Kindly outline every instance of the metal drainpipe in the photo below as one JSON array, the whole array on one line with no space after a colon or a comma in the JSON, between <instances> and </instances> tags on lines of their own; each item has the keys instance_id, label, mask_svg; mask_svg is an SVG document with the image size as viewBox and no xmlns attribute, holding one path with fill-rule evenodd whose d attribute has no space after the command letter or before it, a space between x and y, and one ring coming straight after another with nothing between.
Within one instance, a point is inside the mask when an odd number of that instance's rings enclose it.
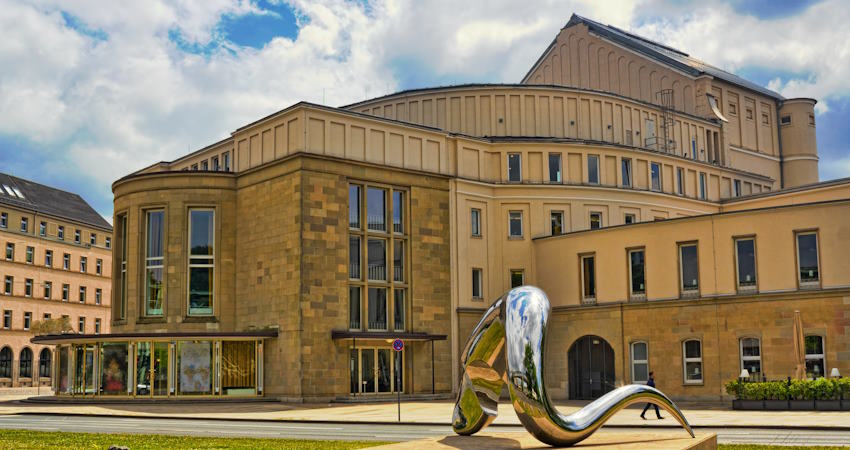
<instances>
[{"instance_id":1,"label":"metal drainpipe","mask_svg":"<svg viewBox=\"0 0 850 450\"><path fill-rule=\"evenodd\" d=\"M780 190L784 189L784 159L783 154L781 132L780 109L784 102L780 101L777 101L776 116L775 122L777 127L777 140L779 148L780 168Z\"/></svg>"}]
</instances>

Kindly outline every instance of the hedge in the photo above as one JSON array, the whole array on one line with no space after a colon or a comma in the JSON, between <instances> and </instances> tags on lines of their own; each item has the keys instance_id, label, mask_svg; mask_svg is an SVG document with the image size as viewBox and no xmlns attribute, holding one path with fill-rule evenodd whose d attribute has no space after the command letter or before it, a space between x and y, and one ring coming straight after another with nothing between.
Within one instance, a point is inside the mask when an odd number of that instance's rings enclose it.
<instances>
[{"instance_id":1,"label":"hedge","mask_svg":"<svg viewBox=\"0 0 850 450\"><path fill-rule=\"evenodd\" d=\"M850 378L841 378L835 379L819 378L814 380L769 381L763 382L741 382L734 380L727 382L725 386L726 392L740 400L836 400L842 397L850 400Z\"/></svg>"}]
</instances>

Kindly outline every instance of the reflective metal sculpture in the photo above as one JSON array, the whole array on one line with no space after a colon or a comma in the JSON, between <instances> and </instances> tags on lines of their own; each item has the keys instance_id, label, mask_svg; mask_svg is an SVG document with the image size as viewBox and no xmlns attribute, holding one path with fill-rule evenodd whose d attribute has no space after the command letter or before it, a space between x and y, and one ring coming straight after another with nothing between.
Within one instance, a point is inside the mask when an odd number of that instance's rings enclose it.
<instances>
[{"instance_id":1,"label":"reflective metal sculpture","mask_svg":"<svg viewBox=\"0 0 850 450\"><path fill-rule=\"evenodd\" d=\"M542 290L528 285L511 290L493 303L473 331L461 355L463 370L461 385L453 416L453 429L459 435L472 435L488 425L497 417L498 400L504 383L508 385L511 401L522 424L535 438L550 445L569 446L584 440L605 423L613 414L631 404L642 402L655 404L665 409L694 437L690 425L676 406L666 395L654 388L644 385L627 385L610 392L570 415L560 414L551 403L544 384L543 360L546 331L551 310L549 301Z\"/></svg>"}]
</instances>

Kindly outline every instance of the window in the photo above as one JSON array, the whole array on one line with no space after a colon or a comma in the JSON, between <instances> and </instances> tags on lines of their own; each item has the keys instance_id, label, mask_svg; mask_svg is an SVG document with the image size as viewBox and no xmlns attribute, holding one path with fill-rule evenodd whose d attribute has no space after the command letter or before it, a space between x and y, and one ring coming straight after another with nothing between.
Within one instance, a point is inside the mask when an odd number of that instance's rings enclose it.
<instances>
[{"instance_id":1,"label":"window","mask_svg":"<svg viewBox=\"0 0 850 450\"><path fill-rule=\"evenodd\" d=\"M12 378L12 353L11 349L7 345L0 350L0 378Z\"/></svg>"},{"instance_id":2,"label":"window","mask_svg":"<svg viewBox=\"0 0 850 450\"><path fill-rule=\"evenodd\" d=\"M196 163L192 165L191 168L192 171L198 171L199 167L197 163Z\"/></svg>"},{"instance_id":3,"label":"window","mask_svg":"<svg viewBox=\"0 0 850 450\"><path fill-rule=\"evenodd\" d=\"M633 300L642 299L646 299L645 272L645 253L644 249L628 250L629 268L629 280L630 298Z\"/></svg>"},{"instance_id":4,"label":"window","mask_svg":"<svg viewBox=\"0 0 850 450\"><path fill-rule=\"evenodd\" d=\"M729 111L730 115L737 115L737 107L735 103L731 103L730 101L729 106Z\"/></svg>"},{"instance_id":5,"label":"window","mask_svg":"<svg viewBox=\"0 0 850 450\"><path fill-rule=\"evenodd\" d=\"M472 268L472 299L483 299L483 270L479 268Z\"/></svg>"},{"instance_id":6,"label":"window","mask_svg":"<svg viewBox=\"0 0 850 450\"><path fill-rule=\"evenodd\" d=\"M44 285L44 298L47 299L51 299L52 295L52 282L50 281L45 281L43 287Z\"/></svg>"},{"instance_id":7,"label":"window","mask_svg":"<svg viewBox=\"0 0 850 450\"><path fill-rule=\"evenodd\" d=\"M706 174L704 173L700 173L699 176L699 197L702 201L706 199Z\"/></svg>"},{"instance_id":8,"label":"window","mask_svg":"<svg viewBox=\"0 0 850 450\"><path fill-rule=\"evenodd\" d=\"M749 120L753 120L754 117L753 110L752 108L746 108L746 119Z\"/></svg>"},{"instance_id":9,"label":"window","mask_svg":"<svg viewBox=\"0 0 850 450\"><path fill-rule=\"evenodd\" d=\"M736 198L737 197L741 196L741 181L739 180L734 180L733 184L734 188L733 194Z\"/></svg>"},{"instance_id":10,"label":"window","mask_svg":"<svg viewBox=\"0 0 850 450\"><path fill-rule=\"evenodd\" d=\"M63 253L63 269L65 270L69 270L70 268L70 254L65 253L64 255Z\"/></svg>"},{"instance_id":11,"label":"window","mask_svg":"<svg viewBox=\"0 0 850 450\"><path fill-rule=\"evenodd\" d=\"M661 191L662 186L660 164L658 163L651 163L651 190L656 191Z\"/></svg>"},{"instance_id":12,"label":"window","mask_svg":"<svg viewBox=\"0 0 850 450\"><path fill-rule=\"evenodd\" d=\"M96 259L96 274L98 275L102 275L102 269L103 263L102 259Z\"/></svg>"},{"instance_id":13,"label":"window","mask_svg":"<svg viewBox=\"0 0 850 450\"><path fill-rule=\"evenodd\" d=\"M69 297L70 285L68 284L63 284L62 287L62 301L66 301L65 302L69 301Z\"/></svg>"},{"instance_id":14,"label":"window","mask_svg":"<svg viewBox=\"0 0 850 450\"><path fill-rule=\"evenodd\" d=\"M562 162L560 153L549 153L549 182L554 183L562 183Z\"/></svg>"},{"instance_id":15,"label":"window","mask_svg":"<svg viewBox=\"0 0 850 450\"><path fill-rule=\"evenodd\" d=\"M481 210L476 208L472 208L471 211L470 221L471 235L474 237L481 237Z\"/></svg>"},{"instance_id":16,"label":"window","mask_svg":"<svg viewBox=\"0 0 850 450\"><path fill-rule=\"evenodd\" d=\"M806 374L808 378L815 379L826 375L826 371L824 345L824 340L823 336L815 335L808 335L804 337L805 347L805 356Z\"/></svg>"},{"instance_id":17,"label":"window","mask_svg":"<svg viewBox=\"0 0 850 450\"><path fill-rule=\"evenodd\" d=\"M212 170L217 171L221 170L220 169L219 157L218 156L214 156L211 158L212 164Z\"/></svg>"},{"instance_id":18,"label":"window","mask_svg":"<svg viewBox=\"0 0 850 450\"><path fill-rule=\"evenodd\" d=\"M19 376L22 378L32 378L32 365L33 355L31 349L26 347L21 350L19 357Z\"/></svg>"},{"instance_id":19,"label":"window","mask_svg":"<svg viewBox=\"0 0 850 450\"><path fill-rule=\"evenodd\" d=\"M145 234L145 278L144 311L145 315L154 316L163 315L164 281L163 269L164 265L164 211L160 210L146 211Z\"/></svg>"},{"instance_id":20,"label":"window","mask_svg":"<svg viewBox=\"0 0 850 450\"><path fill-rule=\"evenodd\" d=\"M94 246L95 244L96 246L97 239L97 235L94 233L90 233L90 244Z\"/></svg>"},{"instance_id":21,"label":"window","mask_svg":"<svg viewBox=\"0 0 850 450\"><path fill-rule=\"evenodd\" d=\"M6 259L11 261L14 260L14 256L15 244L11 243L7 243L6 246Z\"/></svg>"},{"instance_id":22,"label":"window","mask_svg":"<svg viewBox=\"0 0 850 450\"><path fill-rule=\"evenodd\" d=\"M697 142L696 138L692 138L691 144L692 152L692 157L695 161L696 160L698 159Z\"/></svg>"},{"instance_id":23,"label":"window","mask_svg":"<svg viewBox=\"0 0 850 450\"><path fill-rule=\"evenodd\" d=\"M591 230L596 229L598 229L602 227L602 214L599 212L591 212L590 215L590 228Z\"/></svg>"},{"instance_id":24,"label":"window","mask_svg":"<svg viewBox=\"0 0 850 450\"><path fill-rule=\"evenodd\" d=\"M508 173L508 182L521 182L521 155L518 153L510 153L507 155Z\"/></svg>"},{"instance_id":25,"label":"window","mask_svg":"<svg viewBox=\"0 0 850 450\"><path fill-rule=\"evenodd\" d=\"M349 327L353 330L393 330L400 331L406 329L407 299L409 276L407 272L408 234L405 223L407 192L399 189L358 184L350 184L349 189ZM387 229L387 218L391 218L392 230ZM364 214L366 226L362 226ZM362 270L363 262L366 270Z\"/></svg>"},{"instance_id":26,"label":"window","mask_svg":"<svg viewBox=\"0 0 850 450\"><path fill-rule=\"evenodd\" d=\"M587 155L588 173L588 183L593 184L600 184L599 163L599 155Z\"/></svg>"},{"instance_id":27,"label":"window","mask_svg":"<svg viewBox=\"0 0 850 450\"><path fill-rule=\"evenodd\" d=\"M60 240L64 240L64 226L60 225L59 225L57 229L57 238Z\"/></svg>"},{"instance_id":28,"label":"window","mask_svg":"<svg viewBox=\"0 0 850 450\"><path fill-rule=\"evenodd\" d=\"M28 246L27 245L25 255L26 259L26 263L31 264L33 263L34 255L34 247Z\"/></svg>"},{"instance_id":29,"label":"window","mask_svg":"<svg viewBox=\"0 0 850 450\"><path fill-rule=\"evenodd\" d=\"M564 215L563 211L550 211L550 227L552 235L559 235L564 233Z\"/></svg>"},{"instance_id":30,"label":"window","mask_svg":"<svg viewBox=\"0 0 850 450\"><path fill-rule=\"evenodd\" d=\"M118 276L119 278L117 285L118 291L118 305L114 310L116 318L120 320L125 318L126 308L127 282L127 241L126 237L127 227L127 214L118 214L116 217L116 226L114 229L117 234L119 249L118 258L120 265Z\"/></svg>"},{"instance_id":31,"label":"window","mask_svg":"<svg viewBox=\"0 0 850 450\"><path fill-rule=\"evenodd\" d=\"M95 318L94 322L95 326L95 334L100 334L101 330L101 319L99 318Z\"/></svg>"},{"instance_id":32,"label":"window","mask_svg":"<svg viewBox=\"0 0 850 450\"><path fill-rule=\"evenodd\" d=\"M29 330L31 326L32 318L32 313L30 312L24 312L24 330Z\"/></svg>"},{"instance_id":33,"label":"window","mask_svg":"<svg viewBox=\"0 0 850 450\"><path fill-rule=\"evenodd\" d=\"M748 337L739 340L741 364L740 363L741 369L746 369L750 375L750 380L755 381L760 381L762 377L760 346L760 340L756 338Z\"/></svg>"},{"instance_id":34,"label":"window","mask_svg":"<svg viewBox=\"0 0 850 450\"><path fill-rule=\"evenodd\" d=\"M39 376L45 378L49 378L51 375L51 361L52 357L50 349L44 347L39 354Z\"/></svg>"},{"instance_id":35,"label":"window","mask_svg":"<svg viewBox=\"0 0 850 450\"><path fill-rule=\"evenodd\" d=\"M755 249L755 238L741 238L735 240L737 275L737 283L739 291L750 290L755 290L757 285Z\"/></svg>"},{"instance_id":36,"label":"window","mask_svg":"<svg viewBox=\"0 0 850 450\"><path fill-rule=\"evenodd\" d=\"M684 190L684 179L685 177L684 168L677 168L677 194L680 195L684 195L685 191Z\"/></svg>"},{"instance_id":37,"label":"window","mask_svg":"<svg viewBox=\"0 0 850 450\"><path fill-rule=\"evenodd\" d=\"M100 288L96 288L95 293L95 303L96 305L100 305L102 302L102 289Z\"/></svg>"},{"instance_id":38,"label":"window","mask_svg":"<svg viewBox=\"0 0 850 450\"><path fill-rule=\"evenodd\" d=\"M582 281L581 285L582 303L595 303L596 299L595 282L595 255L586 255L580 257L581 275Z\"/></svg>"},{"instance_id":39,"label":"window","mask_svg":"<svg viewBox=\"0 0 850 450\"><path fill-rule=\"evenodd\" d=\"M12 325L12 311L10 310L4 310L3 321L3 328L8 330L11 329Z\"/></svg>"},{"instance_id":40,"label":"window","mask_svg":"<svg viewBox=\"0 0 850 450\"><path fill-rule=\"evenodd\" d=\"M510 276L511 288L519 287L524 285L524 270L520 269L511 269L510 272Z\"/></svg>"},{"instance_id":41,"label":"window","mask_svg":"<svg viewBox=\"0 0 850 450\"><path fill-rule=\"evenodd\" d=\"M796 234L797 246L798 270L800 287L817 287L819 283L818 245L816 232L802 232Z\"/></svg>"},{"instance_id":42,"label":"window","mask_svg":"<svg viewBox=\"0 0 850 450\"><path fill-rule=\"evenodd\" d=\"M685 384L701 384L703 381L702 360L701 351L701 342L698 340L688 340L683 342L683 358L684 378Z\"/></svg>"},{"instance_id":43,"label":"window","mask_svg":"<svg viewBox=\"0 0 850 450\"><path fill-rule=\"evenodd\" d=\"M53 254L53 250L46 250L45 253L45 266L50 267L52 267Z\"/></svg>"},{"instance_id":44,"label":"window","mask_svg":"<svg viewBox=\"0 0 850 450\"><path fill-rule=\"evenodd\" d=\"M769 125L770 123L769 116L767 113L763 113L762 116L762 124L765 125Z\"/></svg>"},{"instance_id":45,"label":"window","mask_svg":"<svg viewBox=\"0 0 850 450\"><path fill-rule=\"evenodd\" d=\"M367 226L369 230L386 232L386 190L384 189L370 187L367 190Z\"/></svg>"},{"instance_id":46,"label":"window","mask_svg":"<svg viewBox=\"0 0 850 450\"><path fill-rule=\"evenodd\" d=\"M5 276L4 283L4 294L7 295L12 295L13 293L13 288L14 278L11 276Z\"/></svg>"},{"instance_id":47,"label":"window","mask_svg":"<svg viewBox=\"0 0 850 450\"><path fill-rule=\"evenodd\" d=\"M51 314L49 313L44 313L43 316L43 320L49 320L51 318Z\"/></svg>"},{"instance_id":48,"label":"window","mask_svg":"<svg viewBox=\"0 0 850 450\"><path fill-rule=\"evenodd\" d=\"M509 238L520 238L523 236L522 211L509 211Z\"/></svg>"},{"instance_id":49,"label":"window","mask_svg":"<svg viewBox=\"0 0 850 450\"><path fill-rule=\"evenodd\" d=\"M811 126L815 126L815 118L814 114L810 114L808 115L809 121L809 125Z\"/></svg>"},{"instance_id":50,"label":"window","mask_svg":"<svg viewBox=\"0 0 850 450\"><path fill-rule=\"evenodd\" d=\"M0 214L0 228L7 228L8 224L8 214L5 212L1 213Z\"/></svg>"},{"instance_id":51,"label":"window","mask_svg":"<svg viewBox=\"0 0 850 450\"><path fill-rule=\"evenodd\" d=\"M209 169L209 162L206 160L202 161L200 166L201 170L208 171Z\"/></svg>"},{"instance_id":52,"label":"window","mask_svg":"<svg viewBox=\"0 0 850 450\"><path fill-rule=\"evenodd\" d=\"M111 239L110 237L106 237L105 240L105 247L108 249L112 248L111 247Z\"/></svg>"},{"instance_id":53,"label":"window","mask_svg":"<svg viewBox=\"0 0 850 450\"><path fill-rule=\"evenodd\" d=\"M80 272L83 273L87 273L87 257L83 256L81 256L80 259Z\"/></svg>"},{"instance_id":54,"label":"window","mask_svg":"<svg viewBox=\"0 0 850 450\"><path fill-rule=\"evenodd\" d=\"M85 303L86 299L87 288L84 286L80 286L79 291L79 302L81 303Z\"/></svg>"},{"instance_id":55,"label":"window","mask_svg":"<svg viewBox=\"0 0 850 450\"><path fill-rule=\"evenodd\" d=\"M28 232L28 218L23 217L21 218L20 227L20 231L24 233Z\"/></svg>"},{"instance_id":56,"label":"window","mask_svg":"<svg viewBox=\"0 0 850 450\"><path fill-rule=\"evenodd\" d=\"M699 278L698 267L697 244L679 244L680 263L681 287L682 295L697 295L699 290Z\"/></svg>"},{"instance_id":57,"label":"window","mask_svg":"<svg viewBox=\"0 0 850 450\"><path fill-rule=\"evenodd\" d=\"M636 215L632 213L626 213L624 216L624 223L627 224L631 224L636 223Z\"/></svg>"},{"instance_id":58,"label":"window","mask_svg":"<svg viewBox=\"0 0 850 450\"><path fill-rule=\"evenodd\" d=\"M25 279L25 295L26 297L30 297L32 296L33 288L33 280L31 279Z\"/></svg>"},{"instance_id":59,"label":"window","mask_svg":"<svg viewBox=\"0 0 850 450\"><path fill-rule=\"evenodd\" d=\"M791 117L790 115L780 116L780 124L783 125L787 125L791 124Z\"/></svg>"},{"instance_id":60,"label":"window","mask_svg":"<svg viewBox=\"0 0 850 450\"><path fill-rule=\"evenodd\" d=\"M632 342L631 347L632 377L632 383L637 384L645 384L648 380L649 367L648 360L648 347L646 342Z\"/></svg>"},{"instance_id":61,"label":"window","mask_svg":"<svg viewBox=\"0 0 850 450\"><path fill-rule=\"evenodd\" d=\"M230 156L229 152L223 154L223 163L224 171L230 171Z\"/></svg>"},{"instance_id":62,"label":"window","mask_svg":"<svg viewBox=\"0 0 850 450\"><path fill-rule=\"evenodd\" d=\"M84 333L85 331L85 326L86 318L84 317L79 317L78 322L78 332L80 333Z\"/></svg>"},{"instance_id":63,"label":"window","mask_svg":"<svg viewBox=\"0 0 850 450\"><path fill-rule=\"evenodd\" d=\"M74 242L78 244L82 243L81 242L81 230L77 229L76 229L74 233Z\"/></svg>"},{"instance_id":64,"label":"window","mask_svg":"<svg viewBox=\"0 0 850 450\"><path fill-rule=\"evenodd\" d=\"M622 158L621 163L621 169L622 183L623 187L632 187L632 163L631 159Z\"/></svg>"},{"instance_id":65,"label":"window","mask_svg":"<svg viewBox=\"0 0 850 450\"><path fill-rule=\"evenodd\" d=\"M212 315L214 307L214 270L215 264L214 237L215 215L213 209L189 209L189 278L188 315Z\"/></svg>"}]
</instances>

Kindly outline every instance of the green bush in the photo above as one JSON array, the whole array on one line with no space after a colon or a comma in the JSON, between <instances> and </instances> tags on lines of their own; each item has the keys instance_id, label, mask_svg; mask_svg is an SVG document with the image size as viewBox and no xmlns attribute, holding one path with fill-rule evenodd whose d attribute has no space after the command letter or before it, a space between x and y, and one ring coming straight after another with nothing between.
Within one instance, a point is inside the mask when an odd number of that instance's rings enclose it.
<instances>
[{"instance_id":1,"label":"green bush","mask_svg":"<svg viewBox=\"0 0 850 450\"><path fill-rule=\"evenodd\" d=\"M737 379L725 383L725 392L741 400L828 400L840 399L842 392L845 399L850 399L850 378L833 379L819 378L814 380L795 380L789 381L747 382L740 383Z\"/></svg>"}]
</instances>

